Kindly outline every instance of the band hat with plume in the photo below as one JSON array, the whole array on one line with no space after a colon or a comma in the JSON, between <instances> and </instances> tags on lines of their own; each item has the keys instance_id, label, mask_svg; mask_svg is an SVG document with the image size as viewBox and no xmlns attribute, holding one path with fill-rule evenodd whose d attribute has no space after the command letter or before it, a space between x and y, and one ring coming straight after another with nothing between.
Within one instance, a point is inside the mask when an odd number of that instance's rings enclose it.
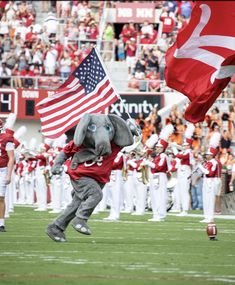
<instances>
[{"instance_id":1,"label":"band hat with plume","mask_svg":"<svg viewBox=\"0 0 235 285\"><path fill-rule=\"evenodd\" d=\"M16 119L16 115L14 113L10 113L8 116L4 125L4 129L7 130L5 129L12 130L13 132L13 127L15 123Z\"/></svg>"},{"instance_id":2,"label":"band hat with plume","mask_svg":"<svg viewBox=\"0 0 235 285\"><path fill-rule=\"evenodd\" d=\"M207 155L211 155L216 156L219 150L219 146L221 138L221 134L218 132L214 132L211 137L209 143L209 147L206 153Z\"/></svg>"},{"instance_id":3,"label":"band hat with plume","mask_svg":"<svg viewBox=\"0 0 235 285\"><path fill-rule=\"evenodd\" d=\"M14 143L16 149L21 143L19 140L22 136L26 133L27 129L25 126L21 126L21 127L17 129L14 135Z\"/></svg>"},{"instance_id":4,"label":"band hat with plume","mask_svg":"<svg viewBox=\"0 0 235 285\"><path fill-rule=\"evenodd\" d=\"M145 143L146 147L149 147L147 148L153 149L156 144L157 143L159 138L157 134L152 134L147 140Z\"/></svg>"},{"instance_id":5,"label":"band hat with plume","mask_svg":"<svg viewBox=\"0 0 235 285\"><path fill-rule=\"evenodd\" d=\"M67 138L66 134L62 134L60 137L54 140L53 140L52 144L53 148L57 148L62 149L66 143Z\"/></svg>"},{"instance_id":6,"label":"band hat with plume","mask_svg":"<svg viewBox=\"0 0 235 285\"><path fill-rule=\"evenodd\" d=\"M159 137L159 139L156 145L154 146L157 147L163 147L163 149L166 149L168 145L168 140L169 136L173 133L174 129L173 125L171 124L167 124L161 131Z\"/></svg>"},{"instance_id":7,"label":"band hat with plume","mask_svg":"<svg viewBox=\"0 0 235 285\"><path fill-rule=\"evenodd\" d=\"M192 137L194 132L195 128L194 124L190 123L191 124L188 124L186 129L185 132L185 139L183 143L184 146L188 145L192 145L193 141Z\"/></svg>"}]
</instances>

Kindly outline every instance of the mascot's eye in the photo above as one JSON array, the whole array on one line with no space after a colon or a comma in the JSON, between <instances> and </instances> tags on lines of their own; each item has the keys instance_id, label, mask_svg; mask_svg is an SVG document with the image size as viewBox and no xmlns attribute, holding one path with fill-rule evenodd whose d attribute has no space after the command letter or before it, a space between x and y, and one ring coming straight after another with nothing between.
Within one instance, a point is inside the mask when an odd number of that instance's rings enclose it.
<instances>
[{"instance_id":1,"label":"mascot's eye","mask_svg":"<svg viewBox=\"0 0 235 285\"><path fill-rule=\"evenodd\" d=\"M109 132L113 131L112 130L111 126L109 125L105 125L105 129Z\"/></svg>"},{"instance_id":2,"label":"mascot's eye","mask_svg":"<svg viewBox=\"0 0 235 285\"><path fill-rule=\"evenodd\" d=\"M92 132L95 132L97 128L95 124L91 124L89 125L88 126L88 130Z\"/></svg>"}]
</instances>

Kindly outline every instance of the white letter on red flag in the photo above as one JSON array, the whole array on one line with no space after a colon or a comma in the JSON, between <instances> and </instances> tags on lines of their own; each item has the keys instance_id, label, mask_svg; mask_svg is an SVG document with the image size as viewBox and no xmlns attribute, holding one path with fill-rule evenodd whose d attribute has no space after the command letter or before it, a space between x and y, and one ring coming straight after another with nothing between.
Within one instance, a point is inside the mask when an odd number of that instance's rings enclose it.
<instances>
[{"instance_id":1,"label":"white letter on red flag","mask_svg":"<svg viewBox=\"0 0 235 285\"><path fill-rule=\"evenodd\" d=\"M188 97L191 102L185 112L185 119L193 123L203 121L206 113L229 82L231 77L235 72L235 2L231 1L198 1L194 6L189 24L178 35L175 44L167 50L166 59L165 79L168 86L182 93Z\"/></svg>"}]
</instances>

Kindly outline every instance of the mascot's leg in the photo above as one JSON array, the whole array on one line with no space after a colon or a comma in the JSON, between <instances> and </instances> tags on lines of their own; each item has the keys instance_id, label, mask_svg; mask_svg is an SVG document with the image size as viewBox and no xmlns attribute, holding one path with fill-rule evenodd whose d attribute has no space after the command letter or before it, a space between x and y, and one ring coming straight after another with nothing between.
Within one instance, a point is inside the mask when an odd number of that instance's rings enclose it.
<instances>
[{"instance_id":1,"label":"mascot's leg","mask_svg":"<svg viewBox=\"0 0 235 285\"><path fill-rule=\"evenodd\" d=\"M79 206L76 212L76 216L72 222L72 225L75 230L83 234L90 235L91 231L87 224L87 221L91 215L95 208L102 199L103 196L102 189L105 186L102 184L100 184L91 178L85 177L73 182L72 183L75 190L75 195L81 199L82 201Z\"/></svg>"},{"instance_id":2,"label":"mascot's leg","mask_svg":"<svg viewBox=\"0 0 235 285\"><path fill-rule=\"evenodd\" d=\"M55 219L53 223L49 224L46 230L47 235L53 240L59 242L65 242L66 238L64 232L66 229L69 223L75 216L77 209L81 203L81 199L76 196L75 194L75 190L73 190L72 193L72 200L71 202L61 214Z\"/></svg>"}]
</instances>

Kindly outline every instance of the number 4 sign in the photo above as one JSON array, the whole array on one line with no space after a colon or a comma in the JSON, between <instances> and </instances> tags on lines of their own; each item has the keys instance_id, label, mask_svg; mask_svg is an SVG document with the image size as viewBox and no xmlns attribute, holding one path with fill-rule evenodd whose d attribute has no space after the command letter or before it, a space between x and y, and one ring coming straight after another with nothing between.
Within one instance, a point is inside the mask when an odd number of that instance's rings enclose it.
<instances>
[{"instance_id":1,"label":"number 4 sign","mask_svg":"<svg viewBox=\"0 0 235 285\"><path fill-rule=\"evenodd\" d=\"M8 113L13 113L17 114L18 107L18 103L17 90L11 89L7 89L3 88L5 89L0 89L0 116L2 117L6 117L10 114Z\"/></svg>"}]
</instances>

